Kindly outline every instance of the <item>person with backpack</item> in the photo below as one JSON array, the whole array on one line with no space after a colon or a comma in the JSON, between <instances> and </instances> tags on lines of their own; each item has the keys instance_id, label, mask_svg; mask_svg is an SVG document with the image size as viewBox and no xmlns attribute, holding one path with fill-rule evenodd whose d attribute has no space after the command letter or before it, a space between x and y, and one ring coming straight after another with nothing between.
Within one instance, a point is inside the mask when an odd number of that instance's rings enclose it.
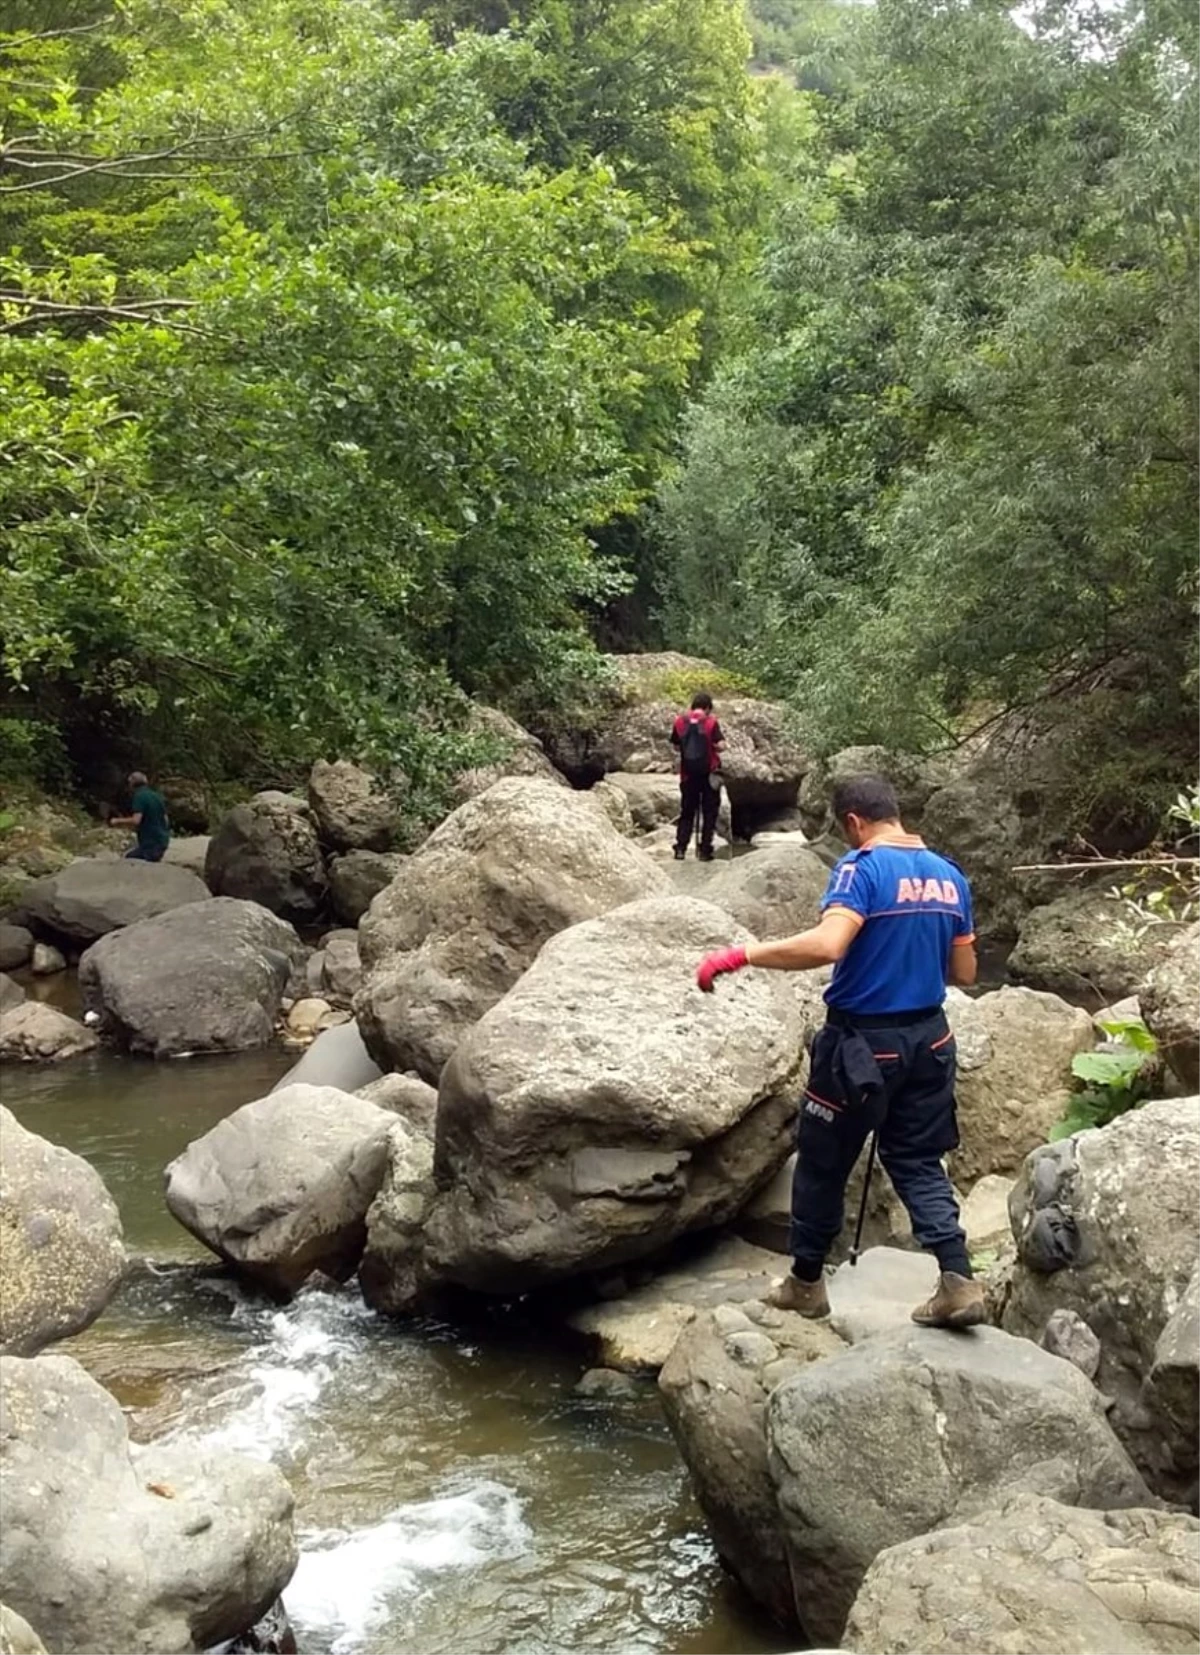
<instances>
[{"instance_id":1,"label":"person with backpack","mask_svg":"<svg viewBox=\"0 0 1200 1655\"><path fill-rule=\"evenodd\" d=\"M702 691L693 696L690 709L675 719L670 736L671 744L679 750L681 803L674 854L676 860L684 860L698 811L701 827L699 858L703 861L713 860L713 840L720 804L719 766L724 737L714 713L711 695Z\"/></svg>"}]
</instances>

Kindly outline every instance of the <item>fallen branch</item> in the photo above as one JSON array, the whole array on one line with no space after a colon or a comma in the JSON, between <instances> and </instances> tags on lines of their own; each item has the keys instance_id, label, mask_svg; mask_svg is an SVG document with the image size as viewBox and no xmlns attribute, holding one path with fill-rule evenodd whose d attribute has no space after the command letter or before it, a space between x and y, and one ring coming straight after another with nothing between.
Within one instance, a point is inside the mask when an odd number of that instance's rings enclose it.
<instances>
[{"instance_id":1,"label":"fallen branch","mask_svg":"<svg viewBox=\"0 0 1200 1655\"><path fill-rule=\"evenodd\" d=\"M1200 864L1200 857L1168 857L1164 858L1122 859L1100 859L1089 861L1011 866L1010 872L1019 873L1073 871L1084 871L1107 868L1149 868L1194 865Z\"/></svg>"}]
</instances>

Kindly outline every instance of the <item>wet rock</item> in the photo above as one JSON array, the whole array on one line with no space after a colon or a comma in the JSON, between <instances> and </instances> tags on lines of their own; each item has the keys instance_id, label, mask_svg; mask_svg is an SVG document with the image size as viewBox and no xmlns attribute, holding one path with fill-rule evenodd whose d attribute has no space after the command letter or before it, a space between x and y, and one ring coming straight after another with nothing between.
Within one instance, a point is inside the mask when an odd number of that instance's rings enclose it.
<instances>
[{"instance_id":1,"label":"wet rock","mask_svg":"<svg viewBox=\"0 0 1200 1655\"><path fill-rule=\"evenodd\" d=\"M79 980L85 1009L98 1012L103 1037L129 1050L161 1058L187 1053L252 1049L270 1042L288 978L304 951L292 927L256 903L224 897L180 907L104 938L87 950L80 963Z\"/></svg>"},{"instance_id":2,"label":"wet rock","mask_svg":"<svg viewBox=\"0 0 1200 1655\"><path fill-rule=\"evenodd\" d=\"M331 906L336 917L345 925L356 926L378 894L387 887L400 871L408 858L398 853L383 853L368 851L352 851L331 859L328 872Z\"/></svg>"},{"instance_id":3,"label":"wet rock","mask_svg":"<svg viewBox=\"0 0 1200 1655\"><path fill-rule=\"evenodd\" d=\"M211 836L204 834L173 837L165 853L163 860L166 865L184 867L203 881L208 850L211 842Z\"/></svg>"},{"instance_id":4,"label":"wet rock","mask_svg":"<svg viewBox=\"0 0 1200 1655\"><path fill-rule=\"evenodd\" d=\"M828 883L828 872L823 863L804 845L777 844L709 866L689 861L674 869L677 885L725 910L761 941L791 936L815 924L819 916L819 905Z\"/></svg>"},{"instance_id":5,"label":"wet rock","mask_svg":"<svg viewBox=\"0 0 1200 1655\"><path fill-rule=\"evenodd\" d=\"M652 1277L641 1285L571 1313L567 1324L596 1343L598 1357L610 1368L633 1373L654 1373L663 1365L682 1330L704 1309L765 1297L782 1272L777 1258L743 1241L726 1237L705 1251Z\"/></svg>"},{"instance_id":6,"label":"wet rock","mask_svg":"<svg viewBox=\"0 0 1200 1655\"><path fill-rule=\"evenodd\" d=\"M208 899L210 894L203 881L183 867L125 860L80 859L47 878L37 880L22 892L21 905L33 931L44 937L86 945L109 933L180 906Z\"/></svg>"},{"instance_id":7,"label":"wet rock","mask_svg":"<svg viewBox=\"0 0 1200 1655\"><path fill-rule=\"evenodd\" d=\"M1008 969L1014 978L1035 988L1070 996L1091 992L1113 1001L1135 992L1150 971L1162 960L1181 928L1166 923L1144 927L1132 919L1127 904L1100 887L1070 891L1048 904L1033 909L1021 922L1017 944L1009 958Z\"/></svg>"},{"instance_id":8,"label":"wet rock","mask_svg":"<svg viewBox=\"0 0 1200 1655\"><path fill-rule=\"evenodd\" d=\"M165 1655L210 1647L252 1624L278 1597L296 1566L291 1492L279 1472L267 1464L185 1443L130 1445L119 1405L73 1361L60 1355L28 1359L0 1357L5 1427L0 1439L0 1475L5 1521L0 1534L0 1572L7 1598L58 1651L145 1651Z\"/></svg>"},{"instance_id":9,"label":"wet rock","mask_svg":"<svg viewBox=\"0 0 1200 1655\"><path fill-rule=\"evenodd\" d=\"M0 1655L47 1655L41 1640L25 1620L7 1605L0 1603Z\"/></svg>"},{"instance_id":10,"label":"wet rock","mask_svg":"<svg viewBox=\"0 0 1200 1655\"><path fill-rule=\"evenodd\" d=\"M766 1406L769 1465L778 1500L799 1618L810 1638L837 1639L865 1574L879 1553L941 1525L970 1517L1011 1492L1027 1490L1105 1510L1150 1503L1150 1494L1111 1430L1098 1395L1077 1370L1025 1341L984 1326L968 1336L913 1328L882 1333L786 1379L774 1390Z\"/></svg>"},{"instance_id":11,"label":"wet rock","mask_svg":"<svg viewBox=\"0 0 1200 1655\"><path fill-rule=\"evenodd\" d=\"M1092 1049L1096 1039L1088 1013L1051 995L1024 988L1008 987L972 998L953 988L947 993L946 1012L955 1034L958 1058L957 1103L961 1147L949 1158L954 1183L965 1189L987 1173L1016 1174L1026 1155L1047 1139L1051 1126L1061 1117L1074 1083L1070 1064L1076 1053Z\"/></svg>"},{"instance_id":12,"label":"wet rock","mask_svg":"<svg viewBox=\"0 0 1200 1655\"><path fill-rule=\"evenodd\" d=\"M34 976L47 976L59 974L67 969L67 961L64 955L56 946L43 942L37 942L34 947L30 964L30 968Z\"/></svg>"},{"instance_id":13,"label":"wet rock","mask_svg":"<svg viewBox=\"0 0 1200 1655\"><path fill-rule=\"evenodd\" d=\"M5 922L0 922L0 972L8 972L19 969L28 964L32 956L34 945L34 936L26 927Z\"/></svg>"},{"instance_id":14,"label":"wet rock","mask_svg":"<svg viewBox=\"0 0 1200 1655\"><path fill-rule=\"evenodd\" d=\"M584 1373L575 1388L575 1393L583 1398L598 1399L627 1400L640 1395L640 1388L636 1380L627 1373L608 1368L591 1368Z\"/></svg>"},{"instance_id":15,"label":"wet rock","mask_svg":"<svg viewBox=\"0 0 1200 1655\"><path fill-rule=\"evenodd\" d=\"M209 847L205 865L205 880L213 894L256 902L286 920L308 924L320 914L327 900L327 878L313 816L303 801L278 791L266 791L235 807L220 824Z\"/></svg>"},{"instance_id":16,"label":"wet rock","mask_svg":"<svg viewBox=\"0 0 1200 1655\"><path fill-rule=\"evenodd\" d=\"M547 938L570 925L638 897L671 889L667 877L613 828L584 796L536 779L509 778L456 810L406 863L390 886L376 898L359 929L359 948L367 978L355 1008L367 1047L383 1069L414 1070L434 1083L463 1035L520 977Z\"/></svg>"},{"instance_id":17,"label":"wet rock","mask_svg":"<svg viewBox=\"0 0 1200 1655\"><path fill-rule=\"evenodd\" d=\"M437 1090L412 1072L404 1074L392 1074L381 1076L358 1089L358 1095L408 1122L412 1127L432 1140L435 1127L438 1097Z\"/></svg>"},{"instance_id":18,"label":"wet rock","mask_svg":"<svg viewBox=\"0 0 1200 1655\"><path fill-rule=\"evenodd\" d=\"M403 1313L410 1308L421 1289L425 1225L436 1194L433 1172L433 1142L403 1119L392 1117L385 1141L385 1164L380 1188L368 1212L366 1244L359 1270L359 1283L366 1303L383 1314Z\"/></svg>"},{"instance_id":19,"label":"wet rock","mask_svg":"<svg viewBox=\"0 0 1200 1655\"><path fill-rule=\"evenodd\" d=\"M702 998L692 978L696 959L719 944L746 939L723 912L704 902L670 896L630 904L552 938L520 981L463 1040L441 1081L437 1122L437 1179L443 1193L430 1216L426 1238L432 1274L482 1292L512 1294L652 1254L685 1234L725 1223L786 1158L790 1144L804 1022L800 1002L779 974L746 973L725 993Z\"/></svg>"},{"instance_id":20,"label":"wet rock","mask_svg":"<svg viewBox=\"0 0 1200 1655\"><path fill-rule=\"evenodd\" d=\"M331 763L320 759L313 765L308 784L308 803L315 818L321 843L336 852L363 850L383 852L389 850L399 826L399 807L372 773L344 759Z\"/></svg>"},{"instance_id":21,"label":"wet rock","mask_svg":"<svg viewBox=\"0 0 1200 1655\"><path fill-rule=\"evenodd\" d=\"M98 1038L92 1030L49 1005L28 1000L0 1016L0 1063L23 1062L56 1062L86 1054L99 1046Z\"/></svg>"},{"instance_id":22,"label":"wet rock","mask_svg":"<svg viewBox=\"0 0 1200 1655\"><path fill-rule=\"evenodd\" d=\"M85 1159L25 1129L7 1109L0 1106L0 1249L4 1264L0 1276L0 1349L9 1354L28 1357L50 1342L80 1332L100 1314L118 1286L127 1265L118 1210L98 1173Z\"/></svg>"},{"instance_id":23,"label":"wet rock","mask_svg":"<svg viewBox=\"0 0 1200 1655\"><path fill-rule=\"evenodd\" d=\"M1140 990L1140 1001L1146 1024L1158 1040L1160 1053L1187 1087L1193 1091L1200 1087L1200 922L1196 922L1175 938Z\"/></svg>"},{"instance_id":24,"label":"wet rock","mask_svg":"<svg viewBox=\"0 0 1200 1655\"><path fill-rule=\"evenodd\" d=\"M323 938L322 987L334 1003L349 1006L361 985L363 976L356 931L336 931Z\"/></svg>"},{"instance_id":25,"label":"wet rock","mask_svg":"<svg viewBox=\"0 0 1200 1655\"><path fill-rule=\"evenodd\" d=\"M367 1211L379 1190L387 1163L387 1136L395 1118L367 1101L332 1088L293 1084L240 1108L186 1148L166 1169L166 1205L190 1233L244 1274L276 1294L292 1295L316 1270L341 1281L354 1272L364 1245Z\"/></svg>"},{"instance_id":26,"label":"wet rock","mask_svg":"<svg viewBox=\"0 0 1200 1655\"><path fill-rule=\"evenodd\" d=\"M224 1647L224 1655L297 1655L297 1642L285 1606L280 1598L263 1618Z\"/></svg>"},{"instance_id":27,"label":"wet rock","mask_svg":"<svg viewBox=\"0 0 1200 1655\"><path fill-rule=\"evenodd\" d=\"M1185 1515L1151 1510L1084 1510L1032 1493L1014 1496L958 1525L939 1529L882 1551L869 1568L847 1622L845 1642L864 1655L960 1655L967 1650L983 1655L1092 1655L1102 1650L1127 1655L1157 1655L1194 1650L1200 1604L1197 1553L1200 1525Z\"/></svg>"},{"instance_id":28,"label":"wet rock","mask_svg":"<svg viewBox=\"0 0 1200 1655\"><path fill-rule=\"evenodd\" d=\"M1114 1402L1111 1420L1153 1489L1168 1498L1188 1499L1194 1486L1197 1448L1193 1426L1159 1410L1159 1394L1149 1381L1161 1338L1186 1297L1200 1247L1200 1223L1195 1194L1200 1175L1200 1098L1151 1102L1102 1129L1083 1132L1031 1154L1022 1170L1011 1206L1019 1254L1003 1319L1006 1329L1039 1340L1054 1310L1071 1310L1087 1324L1101 1345L1097 1384Z\"/></svg>"},{"instance_id":29,"label":"wet rock","mask_svg":"<svg viewBox=\"0 0 1200 1655\"><path fill-rule=\"evenodd\" d=\"M26 996L25 989L11 977L4 973L0 973L0 1017L24 1003Z\"/></svg>"},{"instance_id":30,"label":"wet rock","mask_svg":"<svg viewBox=\"0 0 1200 1655\"><path fill-rule=\"evenodd\" d=\"M1076 1312L1066 1309L1059 1309L1052 1312L1047 1321L1040 1341L1042 1348L1074 1365L1089 1380L1095 1380L1100 1365L1101 1353L1100 1342L1089 1326Z\"/></svg>"},{"instance_id":31,"label":"wet rock","mask_svg":"<svg viewBox=\"0 0 1200 1655\"><path fill-rule=\"evenodd\" d=\"M659 1375L659 1388L667 1418L721 1559L751 1595L784 1626L795 1626L796 1618L790 1575L767 1458L765 1415L768 1394L785 1378L845 1348L827 1323L817 1323L752 1302L701 1310L681 1331ZM745 1346L757 1334L767 1343Z\"/></svg>"}]
</instances>

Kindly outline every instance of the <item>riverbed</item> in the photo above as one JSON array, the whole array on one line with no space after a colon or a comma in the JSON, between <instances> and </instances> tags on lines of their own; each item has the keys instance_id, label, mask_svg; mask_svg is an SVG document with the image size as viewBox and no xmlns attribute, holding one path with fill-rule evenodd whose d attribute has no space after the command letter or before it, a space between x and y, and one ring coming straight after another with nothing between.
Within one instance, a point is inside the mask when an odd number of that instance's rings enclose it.
<instances>
[{"instance_id":1,"label":"riverbed","mask_svg":"<svg viewBox=\"0 0 1200 1655\"><path fill-rule=\"evenodd\" d=\"M270 1047L257 1053L155 1064L104 1053L59 1066L5 1071L4 1101L27 1127L79 1152L97 1168L121 1208L129 1251L143 1260L98 1324L54 1349L78 1356L123 1402L134 1435L202 1439L275 1461L295 1489L302 1562L285 1597L303 1655L546 1655L559 1651L616 1651L623 1655L768 1655L794 1646L757 1614L717 1562L649 1381L628 1398L584 1399L574 1391L587 1357L556 1333L500 1311L466 1324L386 1322L367 1310L354 1289L306 1292L285 1309L243 1293L171 1218L162 1199L162 1168L190 1141L238 1106L268 1091L296 1056Z\"/></svg>"}]
</instances>

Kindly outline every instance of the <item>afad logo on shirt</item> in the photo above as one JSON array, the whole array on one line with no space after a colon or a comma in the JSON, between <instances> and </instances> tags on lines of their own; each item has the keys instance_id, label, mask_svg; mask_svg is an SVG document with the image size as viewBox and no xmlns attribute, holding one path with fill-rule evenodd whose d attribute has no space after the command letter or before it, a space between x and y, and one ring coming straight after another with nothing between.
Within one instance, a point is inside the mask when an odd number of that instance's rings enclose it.
<instances>
[{"instance_id":1,"label":"afad logo on shirt","mask_svg":"<svg viewBox=\"0 0 1200 1655\"><path fill-rule=\"evenodd\" d=\"M954 882L948 879L942 880L935 877L924 878L901 877L898 882L896 900L898 904L936 902L957 907L960 902L959 892Z\"/></svg>"}]
</instances>

